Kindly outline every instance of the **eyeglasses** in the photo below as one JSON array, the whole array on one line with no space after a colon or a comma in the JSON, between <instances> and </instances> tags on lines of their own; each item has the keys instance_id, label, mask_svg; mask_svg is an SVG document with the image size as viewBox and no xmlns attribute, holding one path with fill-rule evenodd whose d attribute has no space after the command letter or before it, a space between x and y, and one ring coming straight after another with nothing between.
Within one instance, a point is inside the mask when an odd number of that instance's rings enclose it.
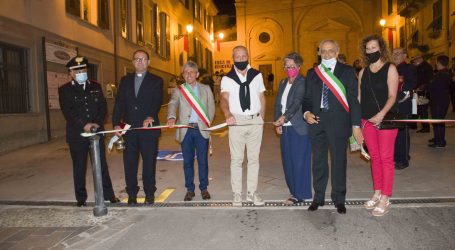
<instances>
[{"instance_id":1,"label":"eyeglasses","mask_svg":"<svg viewBox=\"0 0 455 250\"><path fill-rule=\"evenodd\" d=\"M148 58L143 58L137 57L139 58L134 58L133 61L136 62L144 62L148 60Z\"/></svg>"},{"instance_id":2,"label":"eyeglasses","mask_svg":"<svg viewBox=\"0 0 455 250\"><path fill-rule=\"evenodd\" d=\"M300 66L284 66L282 67L286 70L293 70L299 67Z\"/></svg>"}]
</instances>

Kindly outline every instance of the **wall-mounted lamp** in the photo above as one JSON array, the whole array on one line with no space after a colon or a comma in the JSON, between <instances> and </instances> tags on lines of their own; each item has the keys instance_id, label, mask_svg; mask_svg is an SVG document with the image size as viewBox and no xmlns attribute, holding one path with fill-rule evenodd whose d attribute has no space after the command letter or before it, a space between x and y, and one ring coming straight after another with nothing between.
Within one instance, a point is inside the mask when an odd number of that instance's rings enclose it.
<instances>
[{"instance_id":1,"label":"wall-mounted lamp","mask_svg":"<svg viewBox=\"0 0 455 250\"><path fill-rule=\"evenodd\" d=\"M189 34L193 32L193 26L191 24L187 24L189 25L186 25L186 28L187 34L184 34L174 35L174 40L178 40Z\"/></svg>"},{"instance_id":2,"label":"wall-mounted lamp","mask_svg":"<svg viewBox=\"0 0 455 250\"><path fill-rule=\"evenodd\" d=\"M394 26L385 26L386 24L386 20L384 19L380 19L379 23L380 25L383 29L388 28L386 29L391 29L395 30L397 28Z\"/></svg>"}]
</instances>

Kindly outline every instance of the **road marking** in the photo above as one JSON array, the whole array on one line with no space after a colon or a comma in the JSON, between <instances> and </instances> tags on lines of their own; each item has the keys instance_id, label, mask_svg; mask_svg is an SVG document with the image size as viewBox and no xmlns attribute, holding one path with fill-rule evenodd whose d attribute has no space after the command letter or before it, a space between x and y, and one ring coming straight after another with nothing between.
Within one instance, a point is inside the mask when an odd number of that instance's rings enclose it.
<instances>
[{"instance_id":1,"label":"road marking","mask_svg":"<svg viewBox=\"0 0 455 250\"><path fill-rule=\"evenodd\" d=\"M155 200L156 203L163 203L175 190L175 188L166 188Z\"/></svg>"},{"instance_id":2,"label":"road marking","mask_svg":"<svg viewBox=\"0 0 455 250\"><path fill-rule=\"evenodd\" d=\"M155 202L157 203L161 203L165 202L170 195L175 191L175 188L166 188L159 196L155 198ZM140 203L144 203L145 199L145 197L137 197L137 201L140 205ZM126 203L128 202L128 198L125 198L121 200L122 203Z\"/></svg>"}]
</instances>

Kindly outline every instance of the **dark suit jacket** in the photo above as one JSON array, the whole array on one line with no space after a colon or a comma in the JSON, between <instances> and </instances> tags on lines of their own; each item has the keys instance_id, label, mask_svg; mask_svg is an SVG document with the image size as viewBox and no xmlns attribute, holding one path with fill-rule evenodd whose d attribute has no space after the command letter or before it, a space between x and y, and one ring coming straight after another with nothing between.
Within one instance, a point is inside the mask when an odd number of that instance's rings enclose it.
<instances>
[{"instance_id":1,"label":"dark suit jacket","mask_svg":"<svg viewBox=\"0 0 455 250\"><path fill-rule=\"evenodd\" d=\"M450 95L451 77L448 70L444 69L437 72L432 82L428 86L430 97L430 105L432 109L432 112L436 111L440 111L436 116L439 117L445 117L450 100ZM432 117L435 118L435 114L432 114Z\"/></svg>"},{"instance_id":2,"label":"dark suit jacket","mask_svg":"<svg viewBox=\"0 0 455 250\"><path fill-rule=\"evenodd\" d=\"M403 76L403 84L401 85L401 89L398 89L398 93L397 98L399 112L406 115L412 115L412 90L414 90L417 84L417 74L416 67L412 65L405 62L403 62L397 66L398 75ZM400 103L399 101L405 96L403 91L411 91L411 97L404 101Z\"/></svg>"},{"instance_id":3,"label":"dark suit jacket","mask_svg":"<svg viewBox=\"0 0 455 250\"><path fill-rule=\"evenodd\" d=\"M287 99L285 113L282 113L282 107L281 102L284 90L287 84L288 80L287 78L281 80L279 85L278 92L275 103L275 107L274 120L277 120L280 116L285 115L285 121L291 121L292 125L296 130L299 134L304 135L308 133L308 125L303 118L302 107L303 98L305 93L305 78L299 74L294 81L289 91Z\"/></svg>"},{"instance_id":4,"label":"dark suit jacket","mask_svg":"<svg viewBox=\"0 0 455 250\"><path fill-rule=\"evenodd\" d=\"M360 110L360 105L357 98L358 94L358 85L354 68L350 66L341 63L337 63L334 70L334 74L341 82L345 87L347 94L347 99L350 110L348 114L330 90L328 97L329 109L328 113L333 118L330 122L341 132L345 132L348 137L352 134L352 125L360 126L360 119L361 115ZM306 89L303 104L303 113L309 111L317 116L323 111L320 111L323 83L314 70L313 68L308 71L306 82ZM311 136L313 126L310 125L309 130Z\"/></svg>"},{"instance_id":5,"label":"dark suit jacket","mask_svg":"<svg viewBox=\"0 0 455 250\"><path fill-rule=\"evenodd\" d=\"M101 127L99 131L103 130L103 126L107 111L107 107L106 100L103 94L100 84L93 81L87 81L85 91L82 86L75 82L71 81L59 87L59 102L64 116L66 120L66 138L67 142L87 141L89 139L80 135L83 131L84 126L88 123L96 123Z\"/></svg>"},{"instance_id":6,"label":"dark suit jacket","mask_svg":"<svg viewBox=\"0 0 455 250\"><path fill-rule=\"evenodd\" d=\"M159 124L158 114L160 110L163 98L163 82L162 78L147 72L139 89L137 98L135 95L134 82L135 73L128 74L122 78L120 84L116 98L114 108L112 120L113 122L113 126L119 125L121 121L131 125L133 127L142 127L145 119L150 116L154 119L154 126ZM159 134L159 130L155 132Z\"/></svg>"}]
</instances>

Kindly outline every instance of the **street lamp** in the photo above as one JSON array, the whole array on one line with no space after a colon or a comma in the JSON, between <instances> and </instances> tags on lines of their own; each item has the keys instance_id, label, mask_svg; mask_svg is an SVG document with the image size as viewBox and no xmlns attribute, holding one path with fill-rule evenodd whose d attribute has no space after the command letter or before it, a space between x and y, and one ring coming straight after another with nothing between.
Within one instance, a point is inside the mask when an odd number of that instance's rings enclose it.
<instances>
[{"instance_id":1,"label":"street lamp","mask_svg":"<svg viewBox=\"0 0 455 250\"><path fill-rule=\"evenodd\" d=\"M187 34L182 34L174 35L174 40L178 40L182 38L191 33L192 33L193 29L193 26L191 24L187 24L189 25L186 25L186 28Z\"/></svg>"}]
</instances>

